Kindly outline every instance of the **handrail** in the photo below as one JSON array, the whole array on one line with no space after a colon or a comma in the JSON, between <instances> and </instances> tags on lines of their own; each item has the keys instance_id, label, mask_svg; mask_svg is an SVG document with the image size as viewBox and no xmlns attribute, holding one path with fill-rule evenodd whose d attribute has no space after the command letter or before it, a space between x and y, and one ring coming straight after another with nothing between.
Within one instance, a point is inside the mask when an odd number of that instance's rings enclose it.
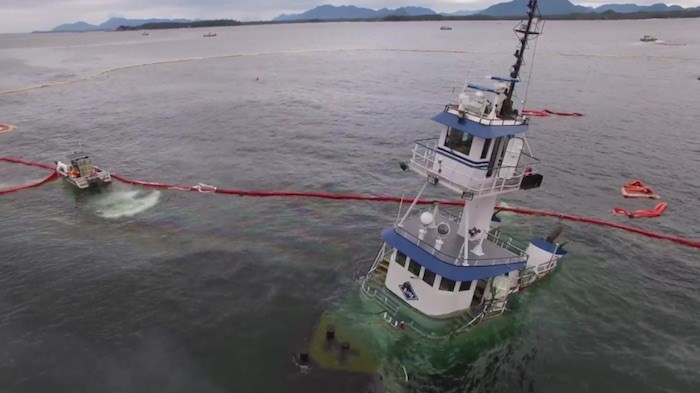
<instances>
[{"instance_id":1,"label":"handrail","mask_svg":"<svg viewBox=\"0 0 700 393\"><path fill-rule=\"evenodd\" d=\"M384 310L377 314L381 314L380 318L394 329L401 329L401 322L403 322L403 328L407 330L415 333L424 338L432 340L445 340L453 337L455 333L459 333L478 323L483 316L483 312L479 312L475 317L464 325L454 328L449 329L448 333L440 334L436 334L436 332L425 328L411 317L407 315L402 315L400 320L397 315L400 308L406 305L398 303L389 294L385 293L385 289L380 290L373 287L370 283L363 282L361 286L361 292L369 298L377 302ZM445 320L441 321L448 323L458 316ZM434 318L426 316L430 319Z\"/></svg>"},{"instance_id":2,"label":"handrail","mask_svg":"<svg viewBox=\"0 0 700 393\"><path fill-rule=\"evenodd\" d=\"M521 155L525 156L531 159L533 161L516 166L497 166L481 168L479 167L472 167L472 168L483 171L487 171L491 170L495 172L503 168L517 168L521 166L523 167L533 165L539 164L541 160L531 155L524 151L521 151ZM444 155L437 148L437 143L439 142L434 139L436 138L426 138L420 139L414 141L415 144L433 152L437 154ZM421 143L421 142L429 141L429 143Z\"/></svg>"},{"instance_id":3,"label":"handrail","mask_svg":"<svg viewBox=\"0 0 700 393\"><path fill-rule=\"evenodd\" d=\"M505 240L499 236L497 236L490 232L487 232L487 238L493 243L498 246L514 253L522 256L526 254L525 249L527 248L528 244L522 241L520 241L508 236L508 240ZM461 217L455 215L445 211L441 210L439 214L454 223L458 225L461 223ZM424 210L417 209L409 214L408 218L413 218L418 216L424 212Z\"/></svg>"},{"instance_id":4,"label":"handrail","mask_svg":"<svg viewBox=\"0 0 700 393\"><path fill-rule=\"evenodd\" d=\"M480 116L466 112L467 114L477 118L479 120L471 120L478 123L486 125L518 125L529 125L529 118L525 116L518 114L514 118L510 119L502 119L498 118L494 119L490 119ZM449 112L450 109L454 110L459 112L457 104L447 104L445 107L444 112ZM505 124L505 122L520 122L520 124Z\"/></svg>"},{"instance_id":5,"label":"handrail","mask_svg":"<svg viewBox=\"0 0 700 393\"><path fill-rule=\"evenodd\" d=\"M369 275L371 273L376 269L379 263L384 257L387 254L386 249L386 243L382 243L382 244L372 265L367 274Z\"/></svg>"},{"instance_id":6,"label":"handrail","mask_svg":"<svg viewBox=\"0 0 700 393\"><path fill-rule=\"evenodd\" d=\"M491 240L491 242L498 246L516 254L521 256L525 256L526 252L527 244L523 242L514 241L510 236L508 241L505 241L499 237L492 234L493 233L487 232L487 239ZM512 243L519 243L524 246L520 247L514 244Z\"/></svg>"},{"instance_id":7,"label":"handrail","mask_svg":"<svg viewBox=\"0 0 700 393\"><path fill-rule=\"evenodd\" d=\"M525 252L514 246L510 249L503 247L506 243L501 241L501 245L489 240L497 246L505 249L517 255L512 257L490 258L465 258L462 256L456 256L445 253L443 251L435 249L435 247L414 235L403 228L395 225L394 229L397 233L420 247L425 251L436 257L443 263L453 266L463 266L468 267L492 265L504 265L522 262L526 256ZM490 237L499 240L496 236L488 234L487 239ZM517 250L515 253L511 250Z\"/></svg>"},{"instance_id":8,"label":"handrail","mask_svg":"<svg viewBox=\"0 0 700 393\"><path fill-rule=\"evenodd\" d=\"M447 158L451 158L433 147L438 143L435 141L429 145L421 143L423 141L416 141L412 153L411 164L414 168L441 179L449 184L452 184L459 189L468 191L474 195L486 195L505 192L519 188L523 178L529 173L525 169L532 163L526 163L519 160L518 165L512 166L501 166L492 168L492 170L500 171L502 169L513 170L513 175L509 178L502 178L496 175L485 177L489 168L473 168L475 171L466 172L457 168L442 168L435 170L434 168L437 155ZM538 162L539 160L522 151L521 156L529 157L533 159L533 164Z\"/></svg>"}]
</instances>

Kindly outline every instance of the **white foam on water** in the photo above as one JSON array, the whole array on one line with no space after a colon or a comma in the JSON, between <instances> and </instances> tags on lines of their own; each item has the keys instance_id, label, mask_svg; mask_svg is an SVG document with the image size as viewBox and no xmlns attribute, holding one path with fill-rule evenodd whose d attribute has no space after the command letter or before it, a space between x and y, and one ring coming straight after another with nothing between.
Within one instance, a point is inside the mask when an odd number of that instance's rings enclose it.
<instances>
[{"instance_id":1,"label":"white foam on water","mask_svg":"<svg viewBox=\"0 0 700 393\"><path fill-rule=\"evenodd\" d=\"M130 217L143 212L153 207L158 204L160 196L160 191L153 191L146 193L140 190L133 190L129 191L115 191L98 196L90 203L91 207L98 216L108 219L113 219L125 217Z\"/></svg>"}]
</instances>

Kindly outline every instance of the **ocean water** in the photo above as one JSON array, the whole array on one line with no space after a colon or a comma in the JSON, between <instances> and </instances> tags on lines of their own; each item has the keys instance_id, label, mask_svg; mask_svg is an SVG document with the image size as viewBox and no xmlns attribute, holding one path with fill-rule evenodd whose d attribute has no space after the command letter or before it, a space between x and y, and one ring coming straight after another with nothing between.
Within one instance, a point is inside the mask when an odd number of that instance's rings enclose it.
<instances>
[{"instance_id":1,"label":"ocean water","mask_svg":"<svg viewBox=\"0 0 700 393\"><path fill-rule=\"evenodd\" d=\"M412 196L422 180L399 169L398 162L408 160L413 140L436 136L441 127L430 121L467 81L508 73L516 44L511 22L453 22L453 31L439 31L440 22L409 23L336 23L216 28L217 38L203 38L201 29L109 33L0 35L0 120L17 128L0 136L0 154L50 163L79 148L90 151L99 166L132 178L186 184L204 183L240 189L302 190ZM395 219L397 205L269 198L261 199L141 189L117 183L101 194L78 194L57 181L41 188L0 196L0 390L10 392L109 392L132 391L203 392L364 392L377 376L314 370L303 376L291 360L325 310L336 308L358 291L358 278L369 268L379 243L379 231ZM450 392L694 392L700 384L700 254L697 250L608 229L550 219L505 215L506 233L525 239L563 225L570 255L547 282L519 296L512 311L496 324L477 327L471 346L445 363L424 371L409 348L403 356L413 382L409 391ZM545 176L542 188L506 198L508 204L628 221L610 214L611 207L651 208L655 201L624 200L618 191L624 182L640 178L652 186L670 206L663 217L631 222L642 228L698 239L700 172L700 19L678 20L547 22L543 36L531 48L519 96L530 108L583 112L584 118L534 118L528 139ZM46 176L42 170L1 163L0 187L31 182ZM655 34L663 43L639 43L643 34ZM432 196L454 197L434 189Z\"/></svg>"}]
</instances>

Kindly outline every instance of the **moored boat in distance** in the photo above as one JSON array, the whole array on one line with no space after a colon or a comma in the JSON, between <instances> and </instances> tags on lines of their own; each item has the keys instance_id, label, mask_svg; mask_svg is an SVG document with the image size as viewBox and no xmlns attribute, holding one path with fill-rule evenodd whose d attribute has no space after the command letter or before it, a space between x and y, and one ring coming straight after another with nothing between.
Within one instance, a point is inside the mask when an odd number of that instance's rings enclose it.
<instances>
[{"instance_id":1,"label":"moored boat in distance","mask_svg":"<svg viewBox=\"0 0 700 393\"><path fill-rule=\"evenodd\" d=\"M92 162L88 154L83 152L76 152L67 158L67 163L56 161L56 172L67 182L79 189L97 188L111 184L111 177L108 172L92 164Z\"/></svg>"},{"instance_id":2,"label":"moored boat in distance","mask_svg":"<svg viewBox=\"0 0 700 393\"><path fill-rule=\"evenodd\" d=\"M654 42L658 40L657 38L651 35L644 35L641 39L640 37L640 41L645 42Z\"/></svg>"},{"instance_id":3,"label":"moored boat in distance","mask_svg":"<svg viewBox=\"0 0 700 393\"><path fill-rule=\"evenodd\" d=\"M203 37L207 38L208 37L215 37L218 35L215 33L206 33L208 34L204 34Z\"/></svg>"},{"instance_id":4,"label":"moored boat in distance","mask_svg":"<svg viewBox=\"0 0 700 393\"><path fill-rule=\"evenodd\" d=\"M449 26L442 26L441 25L440 30L451 30L453 29Z\"/></svg>"}]
</instances>

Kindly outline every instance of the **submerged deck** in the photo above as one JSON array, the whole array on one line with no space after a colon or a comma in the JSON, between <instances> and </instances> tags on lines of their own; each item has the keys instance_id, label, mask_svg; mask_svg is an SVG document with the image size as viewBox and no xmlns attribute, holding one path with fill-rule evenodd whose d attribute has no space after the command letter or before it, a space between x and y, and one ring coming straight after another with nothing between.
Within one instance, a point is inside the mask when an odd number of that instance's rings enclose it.
<instances>
[{"instance_id":1,"label":"submerged deck","mask_svg":"<svg viewBox=\"0 0 700 393\"><path fill-rule=\"evenodd\" d=\"M459 220L439 213L435 217L435 223L447 223L450 227L449 234L442 236L443 244L439 251L434 247L439 236L434 225L430 226L423 240L419 240L419 231L423 226L418 215L409 218L400 226L395 226L396 232L422 249L446 263L461 266L481 266L513 263L522 261L527 257L524 250L512 244L512 241L505 241L491 234L483 241L482 248L484 255L480 256L473 252L479 241L469 240L467 256L464 255L464 238L458 234Z\"/></svg>"}]
</instances>

